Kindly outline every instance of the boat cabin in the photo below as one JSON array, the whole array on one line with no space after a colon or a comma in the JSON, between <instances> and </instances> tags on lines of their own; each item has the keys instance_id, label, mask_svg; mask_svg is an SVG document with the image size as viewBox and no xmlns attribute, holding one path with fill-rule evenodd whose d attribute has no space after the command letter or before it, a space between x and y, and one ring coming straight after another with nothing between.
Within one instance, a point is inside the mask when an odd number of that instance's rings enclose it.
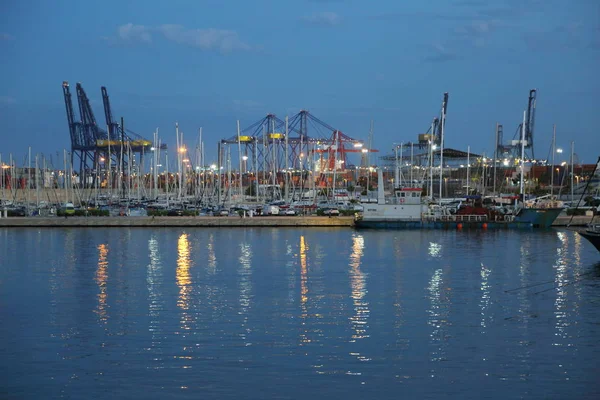
<instances>
[{"instance_id":1,"label":"boat cabin","mask_svg":"<svg viewBox=\"0 0 600 400\"><path fill-rule=\"evenodd\" d=\"M394 194L393 198L394 204L406 205L410 204L414 205L415 204L421 204L421 200L422 188L413 188L403 187L401 188L397 188L394 190Z\"/></svg>"}]
</instances>

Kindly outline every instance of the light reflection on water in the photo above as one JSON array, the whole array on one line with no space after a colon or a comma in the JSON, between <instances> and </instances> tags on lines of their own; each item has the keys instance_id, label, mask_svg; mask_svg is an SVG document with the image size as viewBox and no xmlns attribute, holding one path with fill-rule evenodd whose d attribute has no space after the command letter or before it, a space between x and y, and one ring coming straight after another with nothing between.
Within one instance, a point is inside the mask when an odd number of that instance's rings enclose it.
<instances>
[{"instance_id":1,"label":"light reflection on water","mask_svg":"<svg viewBox=\"0 0 600 400\"><path fill-rule=\"evenodd\" d=\"M350 343L369 338L368 329L369 307L369 303L366 297L368 292L367 287L367 274L361 270L363 252L364 250L364 240L363 236L359 234L355 234L352 238L352 252L350 256L349 269L351 293L351 297L353 301L354 313L350 318L352 330L354 331L351 337ZM349 353L359 361L366 362L371 360L368 355L363 354L358 349ZM351 374L362 375L362 373L354 371L348 371L347 374Z\"/></svg>"},{"instance_id":2,"label":"light reflection on water","mask_svg":"<svg viewBox=\"0 0 600 400\"><path fill-rule=\"evenodd\" d=\"M300 236L299 256L300 260L300 300L301 314L300 316L302 325L305 326L307 322L308 314L307 304L308 300L308 274L307 255L308 247L306 244L304 236ZM310 343L310 340L307 336L307 330L302 329L300 333L300 343Z\"/></svg>"},{"instance_id":3,"label":"light reflection on water","mask_svg":"<svg viewBox=\"0 0 600 400\"><path fill-rule=\"evenodd\" d=\"M108 391L122 398L299 398L308 396L338 398L397 398L399 392L410 398L453 396L463 398L567 397L575 393L584 398L596 390L594 367L600 351L596 345L600 323L600 268L595 263L598 258L573 232L454 232L434 231L378 232L329 229L185 229L62 230L0 229L0 263L1 370L7 393L26 398L45 397L99 398ZM16 246L31 247L31 251L14 253Z\"/></svg>"},{"instance_id":4,"label":"light reflection on water","mask_svg":"<svg viewBox=\"0 0 600 400\"><path fill-rule=\"evenodd\" d=\"M100 244L98 247L98 265L95 280L98 286L99 291L98 295L98 300L97 311L99 319L102 323L106 323L108 318L107 309L107 291L108 269L108 264L107 260L108 252L108 244Z\"/></svg>"},{"instance_id":5,"label":"light reflection on water","mask_svg":"<svg viewBox=\"0 0 600 400\"><path fill-rule=\"evenodd\" d=\"M446 316L445 307L443 299L443 273L442 269L436 269L432 275L428 287L430 303L428 323L432 328L430 335L431 350L430 351L430 359L433 363L432 376L435 376L435 369L437 366L436 362L444 360L444 352L445 332Z\"/></svg>"},{"instance_id":6,"label":"light reflection on water","mask_svg":"<svg viewBox=\"0 0 600 400\"><path fill-rule=\"evenodd\" d=\"M250 309L252 305L251 303L252 295L252 251L250 245L247 243L240 243L239 248L240 252L238 268L239 284L239 315L243 317L241 325L242 330L240 336L246 346L253 344L248 340L248 336L251 332L251 328L248 323Z\"/></svg>"},{"instance_id":7,"label":"light reflection on water","mask_svg":"<svg viewBox=\"0 0 600 400\"><path fill-rule=\"evenodd\" d=\"M163 339L163 334L161 325L161 313L165 307L161 289L163 281L162 265L160 257L159 242L154 234L148 241L148 249L150 261L147 267L146 281L148 294L148 330L151 336L150 340L152 349L159 349L154 351L160 352Z\"/></svg>"}]
</instances>

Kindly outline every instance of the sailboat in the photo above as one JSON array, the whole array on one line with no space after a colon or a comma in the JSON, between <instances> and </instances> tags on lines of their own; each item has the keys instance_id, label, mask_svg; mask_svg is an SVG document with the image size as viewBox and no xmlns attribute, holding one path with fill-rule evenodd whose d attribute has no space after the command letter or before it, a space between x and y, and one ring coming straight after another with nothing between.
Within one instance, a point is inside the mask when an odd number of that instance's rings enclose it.
<instances>
[{"instance_id":1,"label":"sailboat","mask_svg":"<svg viewBox=\"0 0 600 400\"><path fill-rule=\"evenodd\" d=\"M590 224L586 230L577 232L586 239L600 252L600 224Z\"/></svg>"},{"instance_id":2,"label":"sailboat","mask_svg":"<svg viewBox=\"0 0 600 400\"><path fill-rule=\"evenodd\" d=\"M590 223L585 230L577 232L586 239L600 252L600 224ZM599 157L595 167L589 179L583 192L582 197L586 192L591 183L595 183L597 180L596 174L599 168L600 164L600 157ZM581 203L581 199L578 203ZM598 208L600 211L600 206ZM593 222L594 217L592 217Z\"/></svg>"},{"instance_id":3,"label":"sailboat","mask_svg":"<svg viewBox=\"0 0 600 400\"><path fill-rule=\"evenodd\" d=\"M553 197L542 197L529 201L525 201L524 190L524 184L525 142L526 111L524 111L521 140L520 195L520 202L515 209L514 217L514 221L527 224L534 228L550 228L556 219L563 210L562 203L553 199Z\"/></svg>"}]
</instances>

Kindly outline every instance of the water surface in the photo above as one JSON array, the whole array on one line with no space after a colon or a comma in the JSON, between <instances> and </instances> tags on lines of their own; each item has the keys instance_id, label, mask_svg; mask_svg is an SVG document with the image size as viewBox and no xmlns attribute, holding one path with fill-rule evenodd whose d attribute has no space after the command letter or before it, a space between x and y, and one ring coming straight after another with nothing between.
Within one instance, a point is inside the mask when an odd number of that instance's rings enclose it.
<instances>
[{"instance_id":1,"label":"water surface","mask_svg":"<svg viewBox=\"0 0 600 400\"><path fill-rule=\"evenodd\" d=\"M570 231L355 231L344 228L219 228L191 228L30 229L0 228L0 398L79 398L157 399L168 398L263 399L342 398L346 399L429 398L451 397L464 399L561 398L600 398L597 363L600 357L600 254L582 238Z\"/></svg>"}]
</instances>

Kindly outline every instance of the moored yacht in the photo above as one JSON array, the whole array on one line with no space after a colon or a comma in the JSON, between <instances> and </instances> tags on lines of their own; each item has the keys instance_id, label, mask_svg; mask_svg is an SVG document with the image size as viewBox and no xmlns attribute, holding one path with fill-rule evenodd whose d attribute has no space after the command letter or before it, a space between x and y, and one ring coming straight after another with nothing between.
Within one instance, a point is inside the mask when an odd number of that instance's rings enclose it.
<instances>
[{"instance_id":1,"label":"moored yacht","mask_svg":"<svg viewBox=\"0 0 600 400\"><path fill-rule=\"evenodd\" d=\"M600 252L600 224L590 224L585 231L578 231L579 234L586 239Z\"/></svg>"}]
</instances>

